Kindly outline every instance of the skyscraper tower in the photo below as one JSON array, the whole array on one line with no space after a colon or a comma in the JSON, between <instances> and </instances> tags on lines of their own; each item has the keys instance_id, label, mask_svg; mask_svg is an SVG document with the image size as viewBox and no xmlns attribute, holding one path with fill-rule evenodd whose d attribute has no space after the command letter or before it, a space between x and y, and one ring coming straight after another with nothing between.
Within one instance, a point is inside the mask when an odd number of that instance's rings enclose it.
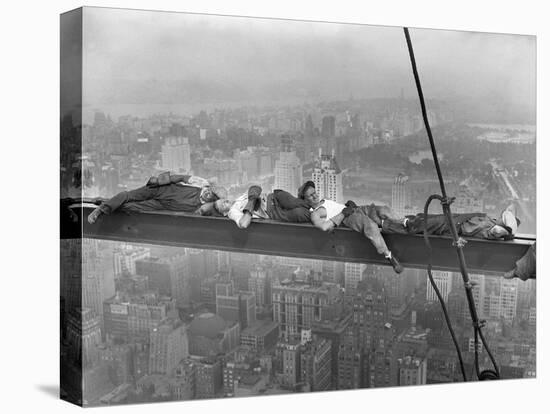
<instances>
[{"instance_id":1,"label":"skyscraper tower","mask_svg":"<svg viewBox=\"0 0 550 414\"><path fill-rule=\"evenodd\" d=\"M323 155L321 149L319 149L319 157L313 170L312 175L312 180L315 184L316 190L321 199L329 199L339 203L344 203L343 194L342 173L336 161L333 150L331 155Z\"/></svg>"},{"instance_id":2,"label":"skyscraper tower","mask_svg":"<svg viewBox=\"0 0 550 414\"><path fill-rule=\"evenodd\" d=\"M174 172L187 172L191 171L191 160L190 162L191 152L188 138L180 137L171 137L166 139L165 143L162 147L161 155L162 159L162 168Z\"/></svg>"},{"instance_id":3,"label":"skyscraper tower","mask_svg":"<svg viewBox=\"0 0 550 414\"><path fill-rule=\"evenodd\" d=\"M98 351L97 347L101 342L101 337L100 318L92 309L82 308L75 308L70 311L67 320L67 342L69 345L69 355L71 359L85 367L93 365L98 360Z\"/></svg>"},{"instance_id":4,"label":"skyscraper tower","mask_svg":"<svg viewBox=\"0 0 550 414\"><path fill-rule=\"evenodd\" d=\"M178 366L181 360L189 356L187 334L185 328L178 319L166 319L157 327L150 330L150 338L149 369L151 374L157 373L162 374L171 375Z\"/></svg>"},{"instance_id":5,"label":"skyscraper tower","mask_svg":"<svg viewBox=\"0 0 550 414\"><path fill-rule=\"evenodd\" d=\"M402 173L399 173L395 178L392 187L392 209L398 214L402 216L409 214L414 214L411 197L411 190L409 181L409 177Z\"/></svg>"},{"instance_id":6,"label":"skyscraper tower","mask_svg":"<svg viewBox=\"0 0 550 414\"><path fill-rule=\"evenodd\" d=\"M325 339L314 336L302 346L302 350L300 358L301 382L309 385L311 391L323 391L331 389L331 379L332 373L331 369L332 365L331 360L331 342Z\"/></svg>"},{"instance_id":7,"label":"skyscraper tower","mask_svg":"<svg viewBox=\"0 0 550 414\"><path fill-rule=\"evenodd\" d=\"M356 289L358 284L362 279L363 273L366 269L366 265L361 263L345 263L344 272L344 278L345 296L348 298L355 296Z\"/></svg>"},{"instance_id":8,"label":"skyscraper tower","mask_svg":"<svg viewBox=\"0 0 550 414\"><path fill-rule=\"evenodd\" d=\"M452 284L453 276L452 272L437 271L433 271L432 273L434 281L440 292L445 302L446 302L450 293L452 289ZM430 302L434 302L438 300L437 296L430 282L429 278L425 278L427 279L427 283L426 300Z\"/></svg>"},{"instance_id":9,"label":"skyscraper tower","mask_svg":"<svg viewBox=\"0 0 550 414\"><path fill-rule=\"evenodd\" d=\"M99 254L98 241L89 239L82 239L82 307L92 309L100 318L102 328L103 326L103 302L107 299L115 296L115 289L114 272L111 265L105 262Z\"/></svg>"},{"instance_id":10,"label":"skyscraper tower","mask_svg":"<svg viewBox=\"0 0 550 414\"><path fill-rule=\"evenodd\" d=\"M353 330L348 330L345 335L338 351L338 360L337 385L337 389L354 389L361 388L364 383L363 379L364 363L364 357L363 350L358 344L357 338L353 334Z\"/></svg>"},{"instance_id":11,"label":"skyscraper tower","mask_svg":"<svg viewBox=\"0 0 550 414\"><path fill-rule=\"evenodd\" d=\"M336 120L334 116L326 116L322 118L321 135L324 137L333 137L335 136L336 126Z\"/></svg>"},{"instance_id":12,"label":"skyscraper tower","mask_svg":"<svg viewBox=\"0 0 550 414\"><path fill-rule=\"evenodd\" d=\"M284 190L294 195L302 180L302 167L299 159L293 146L291 138L287 135L283 135L281 138L281 150L279 158L275 163L274 176L275 174L274 189Z\"/></svg>"}]
</instances>

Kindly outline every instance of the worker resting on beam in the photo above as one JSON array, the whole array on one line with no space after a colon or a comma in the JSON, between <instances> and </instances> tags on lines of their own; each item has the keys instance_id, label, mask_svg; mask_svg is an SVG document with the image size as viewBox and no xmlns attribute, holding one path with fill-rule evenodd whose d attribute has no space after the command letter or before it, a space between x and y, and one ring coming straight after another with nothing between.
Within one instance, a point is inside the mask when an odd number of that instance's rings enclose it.
<instances>
[{"instance_id":1,"label":"worker resting on beam","mask_svg":"<svg viewBox=\"0 0 550 414\"><path fill-rule=\"evenodd\" d=\"M212 185L205 179L189 175L170 174L169 172L165 172L156 177L151 177L144 186L134 190L121 192L110 199L105 201L88 216L88 223L93 224L103 214L110 214L119 209L139 212L146 211L167 210L208 215L213 210L207 207L217 200L227 198L227 191L222 187Z\"/></svg>"},{"instance_id":2,"label":"worker resting on beam","mask_svg":"<svg viewBox=\"0 0 550 414\"><path fill-rule=\"evenodd\" d=\"M338 203L334 201L326 199L321 199L315 189L315 185L312 181L308 181L299 188L298 197L304 200L310 208L311 212L311 221L314 226L324 231L331 231L341 224L355 231L360 233L370 240L379 254L383 254L396 273L402 273L403 267L388 248L380 231L380 226L383 220L392 219L396 222L403 219L398 216L387 206L377 206L373 204L366 206L358 206L351 200L344 204Z\"/></svg>"},{"instance_id":3,"label":"worker resting on beam","mask_svg":"<svg viewBox=\"0 0 550 414\"><path fill-rule=\"evenodd\" d=\"M214 207L219 214L226 216L236 223L239 228L243 229L248 227L253 219L270 219L278 221L294 223L306 223L310 222L310 214L309 207L305 201L296 197L285 191L277 189L270 193L262 193L261 187L256 185L252 185L247 192L233 201L225 200L219 200L214 203Z\"/></svg>"},{"instance_id":4,"label":"worker resting on beam","mask_svg":"<svg viewBox=\"0 0 550 414\"><path fill-rule=\"evenodd\" d=\"M324 231L331 231L342 223L348 227L365 235L374 245L379 253L384 255L397 273L401 273L404 269L387 247L380 233L379 227L384 219L391 218L397 221L399 218L387 206L368 206L358 207L351 201L347 205L336 203L331 200L320 200L315 190L315 186L312 181L308 181L298 189L298 198L283 190L277 190L269 194L262 194L260 186L251 186L248 191L232 203L227 200L219 200L214 203L217 212L228 217L236 223L239 228L243 229L248 227L253 219L271 219L286 222L301 223L310 222L316 227Z\"/></svg>"},{"instance_id":5,"label":"worker resting on beam","mask_svg":"<svg viewBox=\"0 0 550 414\"><path fill-rule=\"evenodd\" d=\"M485 213L477 213L451 214L459 236L487 239L490 240L512 240L521 221L517 218L515 205L509 204L501 213L499 218L491 218ZM407 216L403 219L397 219L390 218L382 222L382 231L386 233L411 234L423 234L425 221L423 212L419 214ZM444 214L428 214L426 224L427 233L430 235L435 235L452 236L448 223Z\"/></svg>"}]
</instances>

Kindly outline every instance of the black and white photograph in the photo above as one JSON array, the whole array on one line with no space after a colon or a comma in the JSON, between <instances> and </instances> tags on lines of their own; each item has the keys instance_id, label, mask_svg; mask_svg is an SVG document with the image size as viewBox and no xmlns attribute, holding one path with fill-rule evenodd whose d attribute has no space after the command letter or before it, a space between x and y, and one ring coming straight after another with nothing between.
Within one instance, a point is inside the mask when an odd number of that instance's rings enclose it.
<instances>
[{"instance_id":1,"label":"black and white photograph","mask_svg":"<svg viewBox=\"0 0 550 414\"><path fill-rule=\"evenodd\" d=\"M415 17L369 14L365 4L355 20L353 12L316 14L315 5L279 13L260 8L179 6L157 8L137 3L83 5L52 8L50 17L57 20L57 72L57 106L48 113L57 129L43 134L29 111L26 126L57 149L57 153L40 155L41 144L19 141L19 154L27 150L50 164L51 179L39 164L20 162L5 175L6 183L28 181L16 172L31 168L34 179L52 188L47 200L28 186L20 200L35 199L33 216L19 214L38 235L27 251L39 250L47 227L55 228L49 240L52 268L44 262L40 284L56 285L33 305L39 334L28 340L30 361L51 359L59 371L40 378L34 391L44 399L55 398L58 405L126 409L276 410L310 410L333 412L348 404L359 409L433 412L435 402L464 408L480 400L515 409L528 406L542 379L544 313L537 245L544 247L542 194L544 159L541 149L540 80L542 64L540 27L482 25L481 13L471 24L434 23L419 10ZM40 272L40 258L27 255L25 260ZM46 300L48 311L41 314L40 300Z\"/></svg>"},{"instance_id":2,"label":"black and white photograph","mask_svg":"<svg viewBox=\"0 0 550 414\"><path fill-rule=\"evenodd\" d=\"M62 114L61 144L79 142L79 151L69 144L61 159L62 226L82 230L82 239L62 235L61 268L61 397L85 406L254 396L536 377L536 213L535 36L517 35L85 7L61 16L62 42L81 42L81 106ZM61 63L72 64L72 47ZM81 39L68 32L76 26Z\"/></svg>"}]
</instances>

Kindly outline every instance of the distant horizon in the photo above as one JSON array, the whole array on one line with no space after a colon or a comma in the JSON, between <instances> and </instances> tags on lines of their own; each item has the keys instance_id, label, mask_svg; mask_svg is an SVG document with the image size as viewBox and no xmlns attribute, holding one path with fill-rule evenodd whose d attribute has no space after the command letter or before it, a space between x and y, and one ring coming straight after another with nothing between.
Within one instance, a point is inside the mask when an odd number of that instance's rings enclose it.
<instances>
[{"instance_id":1,"label":"distant horizon","mask_svg":"<svg viewBox=\"0 0 550 414\"><path fill-rule=\"evenodd\" d=\"M403 30L399 27L210 15L101 8L84 8L83 33L83 105L94 108L106 105L147 104L179 105L183 102L207 102L207 106L214 106L210 102L249 102L253 104L266 101L331 101L363 96L386 98L398 97L401 93L408 97L417 97ZM464 96L476 101L489 102L499 112L512 115L518 104L534 115L536 104L536 38L532 36L444 30L411 28L411 36L425 96L429 99L445 99Z\"/></svg>"}]
</instances>

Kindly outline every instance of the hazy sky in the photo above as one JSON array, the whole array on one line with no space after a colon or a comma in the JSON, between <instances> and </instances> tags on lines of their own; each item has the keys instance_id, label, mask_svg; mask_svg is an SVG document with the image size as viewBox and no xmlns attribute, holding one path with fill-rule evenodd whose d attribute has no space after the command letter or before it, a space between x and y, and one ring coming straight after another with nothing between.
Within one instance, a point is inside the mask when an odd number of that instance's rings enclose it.
<instances>
[{"instance_id":1,"label":"hazy sky","mask_svg":"<svg viewBox=\"0 0 550 414\"><path fill-rule=\"evenodd\" d=\"M84 98L87 105L100 106L105 103L145 103L199 101L249 101L286 97L298 97L323 99L393 97L398 96L402 87L407 97L417 97L402 28L388 27L243 18L94 8L86 8L84 16ZM429 98L442 98L459 95L525 104L535 107L535 37L525 36L419 29L410 29L425 95Z\"/></svg>"}]
</instances>

